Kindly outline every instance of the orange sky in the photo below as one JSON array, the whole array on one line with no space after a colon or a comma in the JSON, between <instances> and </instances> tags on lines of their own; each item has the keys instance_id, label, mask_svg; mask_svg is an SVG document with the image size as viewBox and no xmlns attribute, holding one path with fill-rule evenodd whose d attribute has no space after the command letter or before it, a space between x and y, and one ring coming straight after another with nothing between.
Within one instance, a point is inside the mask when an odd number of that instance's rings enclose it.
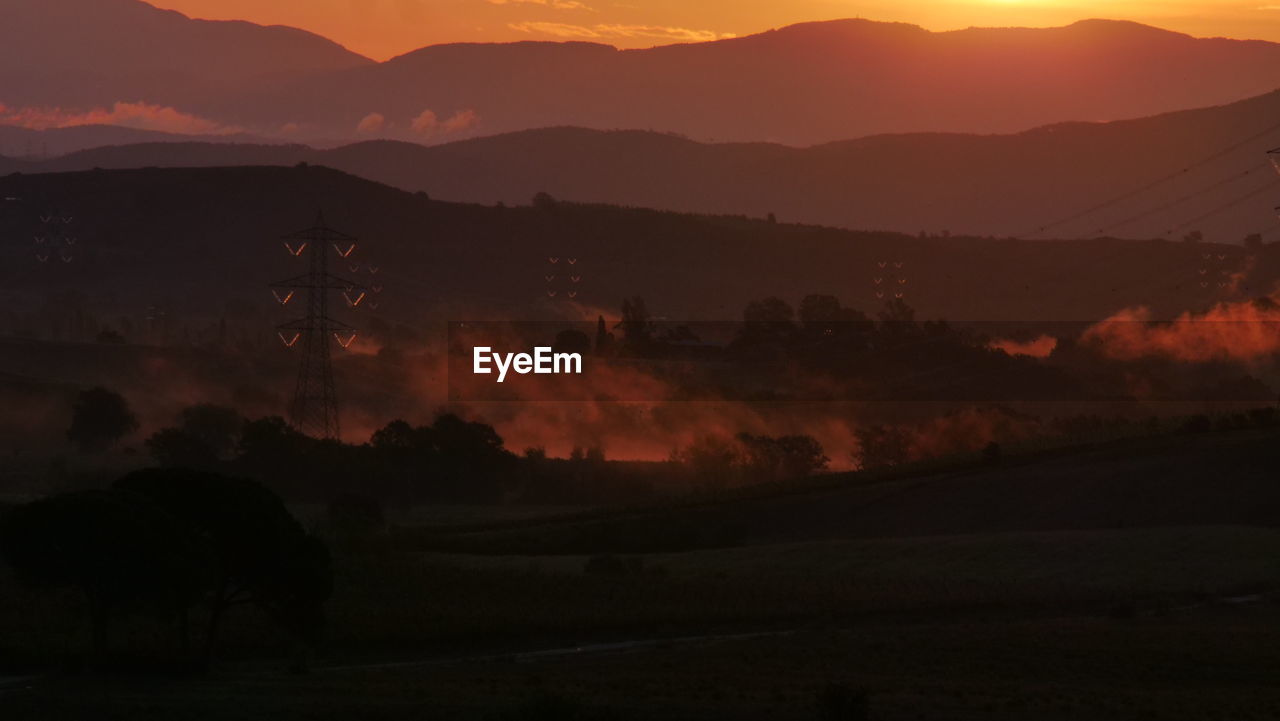
<instances>
[{"instance_id":1,"label":"orange sky","mask_svg":"<svg viewBox=\"0 0 1280 721\"><path fill-rule=\"evenodd\" d=\"M243 19L265 24L284 24L308 29L337 41L358 52L380 60L430 44L463 41L506 41L534 39L589 39L626 48L747 34L797 22L852 17L908 22L936 30L977 26L1054 26L1094 17L1134 20L1195 35L1280 40L1280 0L1121 0L1117 1L1019 0L152 0L155 5L210 19Z\"/></svg>"}]
</instances>

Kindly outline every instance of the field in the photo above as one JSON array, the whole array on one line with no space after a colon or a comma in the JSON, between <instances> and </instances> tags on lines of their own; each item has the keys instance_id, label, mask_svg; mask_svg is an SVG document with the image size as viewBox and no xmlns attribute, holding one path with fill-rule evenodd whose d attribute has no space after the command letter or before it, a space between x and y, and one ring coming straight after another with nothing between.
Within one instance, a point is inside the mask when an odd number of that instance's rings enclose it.
<instances>
[{"instance_id":1,"label":"field","mask_svg":"<svg viewBox=\"0 0 1280 721\"><path fill-rule=\"evenodd\" d=\"M1252 429L1188 435L1133 438L1004 459L1000 464L924 469L872 479L835 475L809 490L708 498L644 510L421 508L383 535L335 546L336 582L323 642L305 675L288 673L289 646L282 634L248 608L232 614L215 671L206 676L125 672L106 678L67 665L84 650L87 632L75 596L29 592L0 577L0 701L6 718L363 719L1264 719L1280 714L1280 691L1270 682L1280 664L1280 530L1267 521L1275 498L1275 430ZM117 648L141 669L174 647L169 622L140 616L114 629ZM736 535L688 533L698 526L740 528ZM320 517L316 509L298 507L301 518Z\"/></svg>"},{"instance_id":2,"label":"field","mask_svg":"<svg viewBox=\"0 0 1280 721\"><path fill-rule=\"evenodd\" d=\"M1263 681L1280 660L1276 639L1280 611L1263 591L1275 582L1280 533L1245 529L1213 528L807 544L647 557L647 571L633 578L584 575L580 558L535 559L413 555L370 566L348 558L333 611L330 647L311 675L290 677L279 664L240 657L209 678L156 680L62 678L17 685L4 692L3 705L49 718L81 718L91 708L111 718L222 718L234 708L240 718L418 718L433 711L443 718L821 718L821 690L832 683L867 692L873 718L1269 718L1280 706L1280 693ZM258 632L242 626L242 641Z\"/></svg>"},{"instance_id":3,"label":"field","mask_svg":"<svg viewBox=\"0 0 1280 721\"><path fill-rule=\"evenodd\" d=\"M685 718L863 718L825 715L845 692L866 695L870 718L1226 719L1272 718L1280 708L1280 693L1267 680L1280 662L1280 607L1274 594L1280 577L1280 531L1242 527L1189 527L807 542L649 555L600 570L584 556L489 556L387 551L341 554L326 646L307 676L286 674L282 641L250 614L239 615L225 660L211 677L150 680L60 674L7 684L0 696L10 718L125 718L299 718L652 719ZM11 588L6 594L5 644L48 641L62 617L15 615ZM141 625L132 630L137 648L160 642L162 631Z\"/></svg>"}]
</instances>

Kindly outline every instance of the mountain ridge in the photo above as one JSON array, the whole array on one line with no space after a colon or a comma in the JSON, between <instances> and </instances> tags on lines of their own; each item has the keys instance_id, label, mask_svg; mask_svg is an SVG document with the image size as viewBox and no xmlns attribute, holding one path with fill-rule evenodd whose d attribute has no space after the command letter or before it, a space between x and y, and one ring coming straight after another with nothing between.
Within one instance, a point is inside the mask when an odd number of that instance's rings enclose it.
<instances>
[{"instance_id":1,"label":"mountain ridge","mask_svg":"<svg viewBox=\"0 0 1280 721\"><path fill-rule=\"evenodd\" d=\"M566 200L647 207L678 211L763 217L772 212L785 221L858 229L1010 236L1036 231L1036 237L1117 237L1178 239L1196 229L1218 242L1238 243L1251 233L1274 234L1278 229L1271 207L1280 196L1280 181L1266 167L1265 152L1280 144L1280 122L1264 122L1280 115L1280 90L1238 103L1108 123L1060 123L1010 135L972 135L949 133L887 134L799 148L762 142L709 144L672 134L638 130L606 131L561 126L520 131L429 146L393 140L368 140L322 151L299 145L144 144L87 150L44 162L0 161L0 172L40 172L110 167L309 163L329 166L403 189L461 202L520 204L542 191ZM1121 202L1065 224L1056 221L1109 200L1132 194ZM1184 228L1180 226L1258 189L1265 190L1237 205ZM1167 177L1143 193L1131 193Z\"/></svg>"},{"instance_id":2,"label":"mountain ridge","mask_svg":"<svg viewBox=\"0 0 1280 721\"><path fill-rule=\"evenodd\" d=\"M377 63L306 31L234 21L201 21L132 0L97 3L80 0L1 0L16 20L0 28L0 100L17 113L15 122L66 122L36 110L84 111L123 102L175 109L216 128L309 142L377 138L435 142L548 126L568 125L599 129L644 128L680 133L704 141L761 141L806 145L889 132L1009 133L1067 120L1112 120L1229 102L1280 88L1280 43L1200 38L1129 22L1093 19L1057 28L986 28L933 32L913 25L856 19L800 23L742 37L621 50L607 44L580 42L455 43L429 46Z\"/></svg>"}]
</instances>

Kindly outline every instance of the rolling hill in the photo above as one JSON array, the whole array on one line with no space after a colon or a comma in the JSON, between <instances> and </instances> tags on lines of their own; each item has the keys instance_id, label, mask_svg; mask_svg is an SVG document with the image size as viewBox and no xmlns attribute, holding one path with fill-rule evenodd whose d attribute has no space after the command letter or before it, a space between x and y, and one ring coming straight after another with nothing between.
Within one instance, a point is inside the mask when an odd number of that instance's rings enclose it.
<instances>
[{"instance_id":1,"label":"rolling hill","mask_svg":"<svg viewBox=\"0 0 1280 721\"><path fill-rule=\"evenodd\" d=\"M686 212L763 216L772 212L781 220L859 229L1003 236L1164 238L1178 240L1194 229L1216 242L1239 243L1247 234L1261 233L1273 241L1279 229L1272 208L1280 199L1280 182L1264 160L1266 151L1280 144L1280 91L1232 104L1129 121L1057 124L1013 135L896 134L800 148L769 144L709 144L652 132L549 128L428 146L392 141L370 141L328 150L288 146L151 143L86 150L39 163L0 159L0 172L49 172L102 168L320 164L444 200L517 204L542 191L565 200L648 207Z\"/></svg>"},{"instance_id":2,"label":"rolling hill","mask_svg":"<svg viewBox=\"0 0 1280 721\"><path fill-rule=\"evenodd\" d=\"M393 321L592 318L600 311L614 313L623 297L643 294L654 314L678 320L734 320L749 300L776 295L794 302L807 293L833 293L852 306L872 311L883 305L872 279L886 273L878 265L894 262L907 300L922 316L964 320L1097 320L1125 307L1147 305L1161 318L1230 298L1249 298L1269 291L1280 274L1280 245L1270 246L1251 259L1239 246L1105 240L1054 242L906 236L892 233L856 232L727 216L684 215L650 210L550 202L536 206L498 207L440 202L319 166L108 170L0 176L0 253L6 270L0 277L9 313L33 312L70 292L91 299L95 312L149 316L157 305L173 318L218 318L232 301L250 304L264 319L283 312L271 300L267 284L299 271L277 238L309 224L321 208L334 226L365 241L347 263L357 265L356 279L387 286L378 315ZM76 243L72 262L40 261L34 238L53 211L72 217ZM575 257L582 280L577 299L546 296L548 257ZM1204 252L1222 256L1214 265L1243 272L1235 293L1199 284ZM370 263L379 267L377 278L368 276Z\"/></svg>"}]
</instances>

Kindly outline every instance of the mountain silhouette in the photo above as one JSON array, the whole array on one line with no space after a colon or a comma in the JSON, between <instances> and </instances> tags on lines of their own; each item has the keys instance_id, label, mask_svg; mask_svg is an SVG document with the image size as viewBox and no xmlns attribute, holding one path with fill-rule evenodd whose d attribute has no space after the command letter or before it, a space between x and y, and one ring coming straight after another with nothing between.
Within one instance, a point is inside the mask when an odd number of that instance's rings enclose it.
<instances>
[{"instance_id":1,"label":"mountain silhouette","mask_svg":"<svg viewBox=\"0 0 1280 721\"><path fill-rule=\"evenodd\" d=\"M181 143L200 142L223 143L269 143L269 139L246 133L227 133L200 135L171 133L114 125L90 124L40 130L11 125L0 125L0 157L45 160L84 150L109 146L133 145L147 143Z\"/></svg>"},{"instance_id":2,"label":"mountain silhouette","mask_svg":"<svg viewBox=\"0 0 1280 721\"><path fill-rule=\"evenodd\" d=\"M1216 242L1239 243L1247 234L1264 233L1273 241L1279 228L1271 208L1280 200L1280 181L1266 163L1265 151L1280 145L1280 91L1233 104L1130 121L1057 124L1013 135L907 134L878 136L800 149L773 144L706 144L655 132L548 128L431 146L372 140L325 151L292 145L147 144L91 149L41 163L0 161L0 170L35 172L156 166L287 165L304 162L329 166L397 187L452 201L519 204L541 191L566 200L761 217L773 212L781 220L867 230L1055 238L1106 237L1180 239L1195 229Z\"/></svg>"},{"instance_id":3,"label":"mountain silhouette","mask_svg":"<svg viewBox=\"0 0 1280 721\"><path fill-rule=\"evenodd\" d=\"M1236 101L1280 88L1280 44L1192 37L1131 23L1092 20L1052 29L976 29L933 34L915 26L852 20L798 25L743 38L624 51L589 43L454 44L430 47L379 64L251 89L231 104L260 127L294 122L349 138L372 113L383 119L369 135L437 142L458 136L434 125L416 134L412 122L427 110L442 120L472 110L476 119L472 130L488 134L554 125L672 131L701 140L766 141L804 145L882 133L931 131L1008 133L1065 120L1114 120Z\"/></svg>"},{"instance_id":4,"label":"mountain silhouette","mask_svg":"<svg viewBox=\"0 0 1280 721\"><path fill-rule=\"evenodd\" d=\"M84 109L110 106L117 102L141 102L193 109L202 107L202 99L219 96L245 84L308 73L338 70L373 63L327 39L298 29L280 26L266 27L245 22L193 20L175 11L162 10L137 0L0 0L0 102L9 107L52 107ZM234 121L235 113L229 110L216 119L225 123Z\"/></svg>"},{"instance_id":5,"label":"mountain silhouette","mask_svg":"<svg viewBox=\"0 0 1280 721\"><path fill-rule=\"evenodd\" d=\"M911 25L849 20L802 24L740 38L630 50L582 42L437 45L376 64L318 36L288 28L193 20L131 0L0 0L7 21L0 29L0 101L10 107L47 106L82 109L132 101L172 107L229 128L273 136L288 127L295 139L392 138L434 142L563 124L598 129L628 128L678 132L700 140L765 141L804 145L891 132L1008 133L1066 120L1115 120L1235 101L1280 88L1280 43L1198 38L1132 23L1094 20L1048 29L1005 28L931 32Z\"/></svg>"}]
</instances>

